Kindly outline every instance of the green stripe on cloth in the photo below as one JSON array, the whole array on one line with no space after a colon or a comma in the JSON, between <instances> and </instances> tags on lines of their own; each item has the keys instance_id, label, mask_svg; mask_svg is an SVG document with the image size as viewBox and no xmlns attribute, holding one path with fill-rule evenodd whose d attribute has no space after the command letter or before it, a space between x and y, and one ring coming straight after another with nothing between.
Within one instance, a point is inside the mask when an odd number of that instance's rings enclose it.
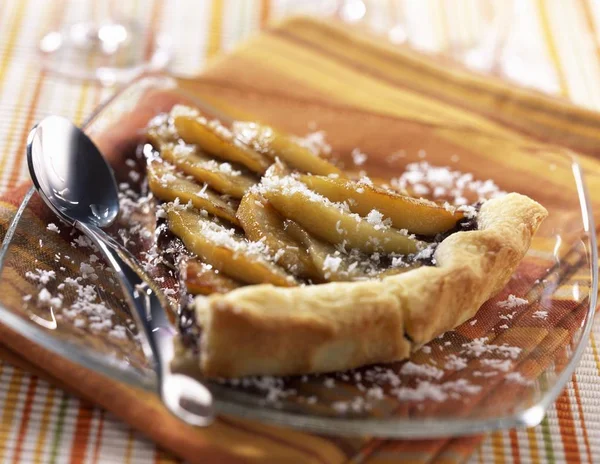
<instances>
[{"instance_id":1,"label":"green stripe on cloth","mask_svg":"<svg viewBox=\"0 0 600 464\"><path fill-rule=\"evenodd\" d=\"M63 391L61 394L61 401L59 405L58 415L56 425L56 427L52 441L52 445L50 457L50 462L53 464L57 462L58 454L60 446L60 442L63 434L63 428L66 415L68 402L70 395Z\"/></svg>"}]
</instances>

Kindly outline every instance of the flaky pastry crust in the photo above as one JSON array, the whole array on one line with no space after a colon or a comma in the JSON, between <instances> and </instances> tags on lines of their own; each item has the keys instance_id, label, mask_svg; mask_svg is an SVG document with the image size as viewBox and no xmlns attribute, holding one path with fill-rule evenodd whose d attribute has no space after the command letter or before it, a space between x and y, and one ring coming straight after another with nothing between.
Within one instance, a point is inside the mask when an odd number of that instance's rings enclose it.
<instances>
[{"instance_id":1,"label":"flaky pastry crust","mask_svg":"<svg viewBox=\"0 0 600 464\"><path fill-rule=\"evenodd\" d=\"M513 193L483 203L478 218L478 230L454 233L440 243L435 253L436 266L420 268L379 280L334 283L290 288L261 285L245 287L226 293L197 298L195 304L197 320L202 328L200 351L200 368L204 376L233 377L256 374L285 375L345 370L367 364L396 361L408 357L411 350L452 329L472 317L483 303L503 288L528 249L533 235L547 214L546 209L526 196Z\"/></svg>"}]
</instances>

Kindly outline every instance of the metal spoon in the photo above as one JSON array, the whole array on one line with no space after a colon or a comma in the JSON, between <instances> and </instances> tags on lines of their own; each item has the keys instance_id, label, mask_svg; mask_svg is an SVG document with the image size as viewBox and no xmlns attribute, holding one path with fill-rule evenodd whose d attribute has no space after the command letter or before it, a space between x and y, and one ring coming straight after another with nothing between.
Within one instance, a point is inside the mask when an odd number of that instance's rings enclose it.
<instances>
[{"instance_id":1,"label":"metal spoon","mask_svg":"<svg viewBox=\"0 0 600 464\"><path fill-rule=\"evenodd\" d=\"M119 213L119 205L117 185L112 171L98 149L85 133L65 118L50 115L32 129L28 137L27 154L30 174L37 191L52 210L64 221L73 225L87 236L101 251L116 273L140 331L144 334L142 345L146 356L153 359L157 376L159 393L163 402L172 413L189 424L198 425L208 425L214 416L212 395L205 386L191 377L171 372L170 363L174 355L173 341L176 331L168 319L159 296L152 287L150 279L130 252L113 239L102 229L112 224Z\"/></svg>"}]
</instances>

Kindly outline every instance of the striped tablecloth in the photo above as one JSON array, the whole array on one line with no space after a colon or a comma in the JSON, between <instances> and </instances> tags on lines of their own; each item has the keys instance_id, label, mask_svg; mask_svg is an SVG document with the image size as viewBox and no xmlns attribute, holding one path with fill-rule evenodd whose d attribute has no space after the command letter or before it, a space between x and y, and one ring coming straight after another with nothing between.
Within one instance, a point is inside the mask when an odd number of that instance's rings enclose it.
<instances>
[{"instance_id":1,"label":"striped tablecloth","mask_svg":"<svg viewBox=\"0 0 600 464\"><path fill-rule=\"evenodd\" d=\"M154 444L109 414L3 361L0 365L0 462L175 462L174 458L156 448ZM59 79L39 69L35 51L38 33L52 26L79 17L92 2L72 1L0 0L0 194L28 176L24 154L26 134L35 121L50 113L61 114L79 122L115 90ZM600 109L600 0L518 0L517 13L511 20L513 32L508 39L504 58L508 74L520 76L524 84L537 86L593 109ZM472 457L472 462L593 462L600 454L600 356L596 345L600 335L600 325L596 330L574 377L540 426L527 430L514 430L490 434ZM222 51L227 50L274 18L287 14L298 2L282 0L199 0L155 1L134 0L124 3L126 12L140 19L147 29L169 33L177 46L170 72L190 76L201 70L205 62ZM406 1L408 8L401 8L395 0L367 2L367 19L375 25L386 23L388 28L401 19L408 23L407 31L412 41L431 49L446 49L458 30L477 31L479 27L473 6L478 0L455 0L452 14L440 17L443 0L426 2ZM305 1L302 7L309 8L319 2Z\"/></svg>"}]
</instances>

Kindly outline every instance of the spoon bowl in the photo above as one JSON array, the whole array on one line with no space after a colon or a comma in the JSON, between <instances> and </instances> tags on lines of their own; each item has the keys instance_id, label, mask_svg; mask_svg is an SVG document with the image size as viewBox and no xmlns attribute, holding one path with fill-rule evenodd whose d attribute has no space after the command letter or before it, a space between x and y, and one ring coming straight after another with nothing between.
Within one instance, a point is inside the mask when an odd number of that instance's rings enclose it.
<instances>
[{"instance_id":1,"label":"spoon bowl","mask_svg":"<svg viewBox=\"0 0 600 464\"><path fill-rule=\"evenodd\" d=\"M30 173L35 186L44 200L62 219L71 224L77 221L93 224L101 228L106 227L113 223L119 213L119 203L117 185L113 172L98 149L85 133L67 119L56 116L49 116L36 125L30 132L27 145L27 155Z\"/></svg>"}]
</instances>

